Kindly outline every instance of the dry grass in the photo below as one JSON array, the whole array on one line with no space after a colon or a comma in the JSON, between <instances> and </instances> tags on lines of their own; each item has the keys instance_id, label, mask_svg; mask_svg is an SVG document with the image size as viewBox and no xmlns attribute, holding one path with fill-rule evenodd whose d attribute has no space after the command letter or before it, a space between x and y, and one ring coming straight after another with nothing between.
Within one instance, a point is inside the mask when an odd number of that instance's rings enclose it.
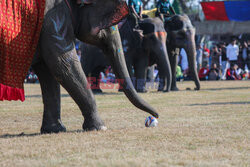
<instances>
[{"instance_id":1,"label":"dry grass","mask_svg":"<svg viewBox=\"0 0 250 167\"><path fill-rule=\"evenodd\" d=\"M160 115L158 128L144 128L144 119L148 114L140 111L131 105L122 93L117 93L111 90L106 91L106 95L97 95L96 98L100 114L109 129L104 132L90 132L78 133L74 130L81 129L83 119L77 106L63 89L62 94L62 119L69 132L65 133L48 135L38 135L41 124L43 106L41 96L39 85L25 85L25 88L27 97L25 103L17 102L0 102L0 166L97 166L199 166L250 166L250 81L242 81L230 82L222 81L218 82L202 82L202 91L186 91L185 88L194 86L192 82L179 83L180 92L158 93L154 90L149 93L140 95L148 102L158 109ZM25 135L18 136L22 131Z\"/></svg>"}]
</instances>

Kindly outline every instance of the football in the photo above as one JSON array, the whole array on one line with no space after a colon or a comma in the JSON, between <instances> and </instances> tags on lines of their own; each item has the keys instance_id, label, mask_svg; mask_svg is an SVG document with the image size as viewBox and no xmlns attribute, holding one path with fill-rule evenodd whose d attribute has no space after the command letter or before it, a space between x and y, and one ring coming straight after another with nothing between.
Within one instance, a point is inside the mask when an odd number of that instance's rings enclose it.
<instances>
[{"instance_id":1,"label":"football","mask_svg":"<svg viewBox=\"0 0 250 167\"><path fill-rule=\"evenodd\" d=\"M158 124L158 122L156 118L152 116L148 116L145 121L145 126L148 127L156 127Z\"/></svg>"}]
</instances>

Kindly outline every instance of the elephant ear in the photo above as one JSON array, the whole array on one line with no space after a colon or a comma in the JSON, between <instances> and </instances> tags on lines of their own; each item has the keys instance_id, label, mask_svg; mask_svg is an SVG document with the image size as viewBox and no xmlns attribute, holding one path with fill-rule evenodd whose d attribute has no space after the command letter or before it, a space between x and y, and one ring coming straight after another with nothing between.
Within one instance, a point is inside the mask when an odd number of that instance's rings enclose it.
<instances>
[{"instance_id":1,"label":"elephant ear","mask_svg":"<svg viewBox=\"0 0 250 167\"><path fill-rule=\"evenodd\" d=\"M106 28L114 25L117 24L124 18L128 15L129 11L128 7L126 3L127 2L121 2L121 4L120 2L118 6L117 4L117 6L114 10L114 11L109 14L108 17L106 17L103 21L101 25L101 28Z\"/></svg>"},{"instance_id":2,"label":"elephant ear","mask_svg":"<svg viewBox=\"0 0 250 167\"><path fill-rule=\"evenodd\" d=\"M124 2L120 3L120 5L118 5L114 12L114 14L111 20L111 24L113 25L119 23L122 19L128 15L129 11L128 7L126 3L127 2Z\"/></svg>"}]
</instances>

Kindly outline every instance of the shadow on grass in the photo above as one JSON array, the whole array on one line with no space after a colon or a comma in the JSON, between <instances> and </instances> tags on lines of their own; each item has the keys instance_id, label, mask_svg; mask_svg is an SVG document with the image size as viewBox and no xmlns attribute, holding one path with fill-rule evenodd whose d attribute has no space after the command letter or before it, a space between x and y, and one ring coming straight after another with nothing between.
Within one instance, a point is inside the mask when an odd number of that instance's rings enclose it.
<instances>
[{"instance_id":1,"label":"shadow on grass","mask_svg":"<svg viewBox=\"0 0 250 167\"><path fill-rule=\"evenodd\" d=\"M225 90L239 90L246 89L250 89L250 87L226 87L224 88L215 88L201 89L202 90L208 90L212 91Z\"/></svg>"},{"instance_id":2,"label":"shadow on grass","mask_svg":"<svg viewBox=\"0 0 250 167\"><path fill-rule=\"evenodd\" d=\"M115 92L107 92L99 93L95 93L93 94L99 96L104 95L114 95L123 94L123 92L117 92L119 91Z\"/></svg>"},{"instance_id":3,"label":"shadow on grass","mask_svg":"<svg viewBox=\"0 0 250 167\"><path fill-rule=\"evenodd\" d=\"M23 132L19 134L5 134L0 136L0 140L1 138L5 139L12 138L27 137L32 137L36 136L45 135L45 134L38 133L34 133L26 134ZM61 133L79 133L86 132L88 131L80 130L70 130L72 131L60 132ZM57 134L55 133L50 133L53 134Z\"/></svg>"},{"instance_id":4,"label":"shadow on grass","mask_svg":"<svg viewBox=\"0 0 250 167\"><path fill-rule=\"evenodd\" d=\"M26 95L25 98L42 98L42 95L40 94L36 94L38 95ZM61 94L61 97L70 97L70 95L68 94Z\"/></svg>"},{"instance_id":5,"label":"shadow on grass","mask_svg":"<svg viewBox=\"0 0 250 167\"><path fill-rule=\"evenodd\" d=\"M119 91L115 92L110 92L96 93L93 95L99 95L97 96L102 95L115 95L120 93L124 93L122 92L117 92ZM25 98L42 98L42 95L41 94L38 94L34 95L26 95ZM70 95L68 94L61 94L62 99L63 98L66 97L70 97Z\"/></svg>"},{"instance_id":6,"label":"shadow on grass","mask_svg":"<svg viewBox=\"0 0 250 167\"><path fill-rule=\"evenodd\" d=\"M222 105L233 104L234 105L239 104L243 105L248 104L250 104L250 101L244 101L240 102L217 102L211 103L201 104L195 103L197 104L191 104L187 106L202 106L217 105Z\"/></svg>"}]
</instances>

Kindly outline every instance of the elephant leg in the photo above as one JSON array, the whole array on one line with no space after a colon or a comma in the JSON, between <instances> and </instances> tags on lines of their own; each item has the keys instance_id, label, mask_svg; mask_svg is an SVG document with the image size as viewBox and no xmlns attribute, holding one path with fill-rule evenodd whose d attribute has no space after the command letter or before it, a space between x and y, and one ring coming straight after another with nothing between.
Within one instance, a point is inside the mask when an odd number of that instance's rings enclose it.
<instances>
[{"instance_id":1,"label":"elephant leg","mask_svg":"<svg viewBox=\"0 0 250 167\"><path fill-rule=\"evenodd\" d=\"M178 57L175 53L171 53L171 55L169 55L171 67L172 75L172 79L171 90L174 91L178 91L179 89L177 88L176 81L176 75L177 61L177 57Z\"/></svg>"},{"instance_id":2,"label":"elephant leg","mask_svg":"<svg viewBox=\"0 0 250 167\"><path fill-rule=\"evenodd\" d=\"M100 87L100 81L101 79L100 74L103 69L98 68L96 69L92 72L91 77L93 77L94 81L93 83L92 83L94 87L93 87L92 91L94 94L97 93L103 93L103 92Z\"/></svg>"},{"instance_id":3,"label":"elephant leg","mask_svg":"<svg viewBox=\"0 0 250 167\"><path fill-rule=\"evenodd\" d=\"M43 27L40 36L40 53L42 58L52 74L55 78L67 91L79 107L84 117L83 130L97 130L105 128L103 122L100 118L98 114L95 100L92 92L89 88L87 80L77 56L74 44L74 30L72 26L70 15L67 14L67 12L56 12L51 14L51 16L45 17Z\"/></svg>"},{"instance_id":4,"label":"elephant leg","mask_svg":"<svg viewBox=\"0 0 250 167\"><path fill-rule=\"evenodd\" d=\"M104 128L103 127L103 122L98 115L97 110L96 103L92 92L91 89L89 89L87 80L82 70L79 62L75 53L75 49L70 51L63 54L57 54L48 56L44 56L45 59L47 59L46 63L58 82L67 90L70 95L78 105L84 117L84 120L83 129L90 130L98 129L97 130Z\"/></svg>"},{"instance_id":5,"label":"elephant leg","mask_svg":"<svg viewBox=\"0 0 250 167\"><path fill-rule=\"evenodd\" d=\"M154 65L153 65L147 68L147 81L149 82L153 82L154 80Z\"/></svg>"},{"instance_id":6,"label":"elephant leg","mask_svg":"<svg viewBox=\"0 0 250 167\"><path fill-rule=\"evenodd\" d=\"M67 130L64 126L61 121L60 108L61 99L60 98L60 86L58 82L55 79L50 72L48 68L44 63L43 61L39 61L41 62L34 64L36 65L32 65L32 67L37 75L38 76L41 87L42 95L44 106L43 120L42 122L41 133L53 133L64 132Z\"/></svg>"},{"instance_id":7,"label":"elephant leg","mask_svg":"<svg viewBox=\"0 0 250 167\"><path fill-rule=\"evenodd\" d=\"M164 76L161 72L163 70L159 70L159 80L158 91L163 91L166 86L166 80Z\"/></svg>"},{"instance_id":8,"label":"elephant leg","mask_svg":"<svg viewBox=\"0 0 250 167\"><path fill-rule=\"evenodd\" d=\"M141 60L136 62L134 68L135 66L135 79L136 77L135 83L135 87L137 91L138 92L142 93L146 93L147 92L146 87L146 77L147 73L148 59L146 58L145 57L143 61L143 59L139 59Z\"/></svg>"}]
</instances>

